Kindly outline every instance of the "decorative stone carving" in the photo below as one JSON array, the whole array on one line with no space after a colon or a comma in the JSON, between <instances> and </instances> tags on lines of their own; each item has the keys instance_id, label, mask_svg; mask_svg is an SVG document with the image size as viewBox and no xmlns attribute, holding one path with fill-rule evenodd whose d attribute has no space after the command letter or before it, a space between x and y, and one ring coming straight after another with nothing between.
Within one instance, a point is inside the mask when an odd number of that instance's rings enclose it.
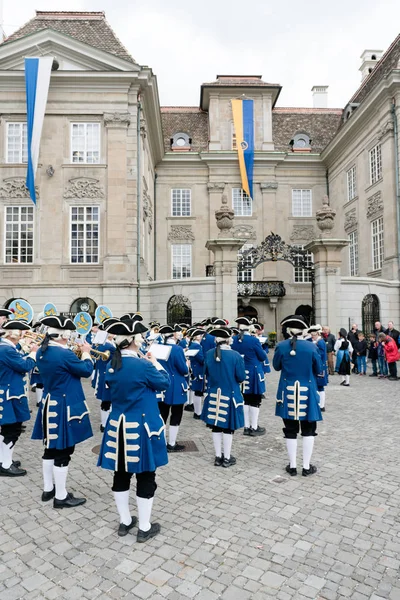
<instances>
[{"instance_id":1,"label":"decorative stone carving","mask_svg":"<svg viewBox=\"0 0 400 600\"><path fill-rule=\"evenodd\" d=\"M234 218L234 211L228 205L228 200L226 195L222 195L222 205L215 213L216 220L217 226L220 230L219 236L222 237L227 235L231 235L231 230L233 226Z\"/></svg>"},{"instance_id":2,"label":"decorative stone carving","mask_svg":"<svg viewBox=\"0 0 400 600\"><path fill-rule=\"evenodd\" d=\"M25 184L26 178L24 177L12 177L4 179L0 187L0 198L5 198L9 199L16 198L30 198L29 192ZM36 197L39 197L39 188L35 185Z\"/></svg>"},{"instance_id":3,"label":"decorative stone carving","mask_svg":"<svg viewBox=\"0 0 400 600\"><path fill-rule=\"evenodd\" d=\"M330 234L334 226L334 220L336 215L336 211L330 207L328 195L324 196L322 201L323 205L322 208L317 211L316 214L317 225L321 232L328 235Z\"/></svg>"},{"instance_id":4,"label":"decorative stone carving","mask_svg":"<svg viewBox=\"0 0 400 600\"><path fill-rule=\"evenodd\" d=\"M267 190L274 190L278 189L278 182L274 181L267 181L265 182L261 182L260 186L262 191Z\"/></svg>"},{"instance_id":5,"label":"decorative stone carving","mask_svg":"<svg viewBox=\"0 0 400 600\"><path fill-rule=\"evenodd\" d=\"M388 133L389 133L393 132L394 126L392 120L388 120L382 127L380 130L378 137L378 141L381 141L384 136Z\"/></svg>"},{"instance_id":6,"label":"decorative stone carving","mask_svg":"<svg viewBox=\"0 0 400 600\"><path fill-rule=\"evenodd\" d=\"M315 239L315 231L313 225L294 225L293 228L290 239L292 241L310 241Z\"/></svg>"},{"instance_id":7,"label":"decorative stone carving","mask_svg":"<svg viewBox=\"0 0 400 600\"><path fill-rule=\"evenodd\" d=\"M167 238L171 241L193 241L195 238L192 229L190 225L172 225L170 231Z\"/></svg>"},{"instance_id":8,"label":"decorative stone carving","mask_svg":"<svg viewBox=\"0 0 400 600\"><path fill-rule=\"evenodd\" d=\"M356 215L356 208L354 208L345 214L345 217L344 228L346 232L349 232L357 228L358 223Z\"/></svg>"},{"instance_id":9,"label":"decorative stone carving","mask_svg":"<svg viewBox=\"0 0 400 600\"><path fill-rule=\"evenodd\" d=\"M225 188L225 183L223 182L210 182L207 184L207 188L209 192L223 192Z\"/></svg>"},{"instance_id":10,"label":"decorative stone carving","mask_svg":"<svg viewBox=\"0 0 400 600\"><path fill-rule=\"evenodd\" d=\"M144 218L148 218L151 220L153 216L153 211L151 199L147 192L143 191L142 202L143 212L143 216Z\"/></svg>"},{"instance_id":11,"label":"decorative stone carving","mask_svg":"<svg viewBox=\"0 0 400 600\"><path fill-rule=\"evenodd\" d=\"M255 240L256 238L256 232L252 226L248 225L237 225L233 227L232 232L232 236L233 238L242 239L250 239Z\"/></svg>"},{"instance_id":12,"label":"decorative stone carving","mask_svg":"<svg viewBox=\"0 0 400 600\"><path fill-rule=\"evenodd\" d=\"M146 122L144 118L141 118L140 121L140 134L143 140L144 139L147 137L147 131Z\"/></svg>"},{"instance_id":13,"label":"decorative stone carving","mask_svg":"<svg viewBox=\"0 0 400 600\"><path fill-rule=\"evenodd\" d=\"M332 274L332 275L337 274L338 270L336 267L326 267L325 271L327 275Z\"/></svg>"},{"instance_id":14,"label":"decorative stone carving","mask_svg":"<svg viewBox=\"0 0 400 600\"><path fill-rule=\"evenodd\" d=\"M370 218L377 216L383 211L383 203L382 194L380 190L367 199L367 217Z\"/></svg>"},{"instance_id":15,"label":"decorative stone carving","mask_svg":"<svg viewBox=\"0 0 400 600\"><path fill-rule=\"evenodd\" d=\"M130 113L126 112L105 112L104 115L104 122L106 126L123 126L128 127L130 123L131 119Z\"/></svg>"},{"instance_id":16,"label":"decorative stone carving","mask_svg":"<svg viewBox=\"0 0 400 600\"><path fill-rule=\"evenodd\" d=\"M65 189L64 194L64 198L68 199L75 198L79 199L84 198L88 198L95 199L102 198L105 196L104 192L101 187L98 179L91 178L85 177L80 177L76 178L69 179L69 186Z\"/></svg>"}]
</instances>

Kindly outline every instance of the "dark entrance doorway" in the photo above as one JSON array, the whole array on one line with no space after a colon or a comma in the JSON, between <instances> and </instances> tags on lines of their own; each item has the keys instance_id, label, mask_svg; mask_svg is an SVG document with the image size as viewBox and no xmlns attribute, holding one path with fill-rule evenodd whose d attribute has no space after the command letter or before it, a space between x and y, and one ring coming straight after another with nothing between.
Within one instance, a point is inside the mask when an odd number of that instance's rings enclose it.
<instances>
[{"instance_id":1,"label":"dark entrance doorway","mask_svg":"<svg viewBox=\"0 0 400 600\"><path fill-rule=\"evenodd\" d=\"M376 321L380 321L380 304L378 296L374 294L369 294L364 297L362 304L362 325L364 334L367 336L374 331L374 325Z\"/></svg>"}]
</instances>

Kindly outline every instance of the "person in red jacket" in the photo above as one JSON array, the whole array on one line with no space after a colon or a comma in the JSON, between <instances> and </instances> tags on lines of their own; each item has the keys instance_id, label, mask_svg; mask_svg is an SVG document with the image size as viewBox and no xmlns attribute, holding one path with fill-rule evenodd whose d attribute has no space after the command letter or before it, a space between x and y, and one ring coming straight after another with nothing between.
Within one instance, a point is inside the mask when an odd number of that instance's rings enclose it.
<instances>
[{"instance_id":1,"label":"person in red jacket","mask_svg":"<svg viewBox=\"0 0 400 600\"><path fill-rule=\"evenodd\" d=\"M398 350L396 342L388 335L384 333L379 333L378 338L384 347L386 362L387 360L390 375L389 376L389 380L393 381L398 379L397 374L397 365L396 363L398 359Z\"/></svg>"}]
</instances>

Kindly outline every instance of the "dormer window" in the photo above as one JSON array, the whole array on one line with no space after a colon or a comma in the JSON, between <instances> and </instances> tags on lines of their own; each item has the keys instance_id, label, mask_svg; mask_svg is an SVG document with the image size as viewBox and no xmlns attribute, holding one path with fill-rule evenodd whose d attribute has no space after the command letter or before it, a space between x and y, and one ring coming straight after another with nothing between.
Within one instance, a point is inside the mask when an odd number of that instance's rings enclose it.
<instances>
[{"instance_id":1,"label":"dormer window","mask_svg":"<svg viewBox=\"0 0 400 600\"><path fill-rule=\"evenodd\" d=\"M300 132L296 134L290 142L291 147L293 152L311 152L311 140L309 136L305 133Z\"/></svg>"},{"instance_id":2,"label":"dormer window","mask_svg":"<svg viewBox=\"0 0 400 600\"><path fill-rule=\"evenodd\" d=\"M171 139L171 149L175 151L189 151L191 148L192 139L186 133L178 132Z\"/></svg>"}]
</instances>

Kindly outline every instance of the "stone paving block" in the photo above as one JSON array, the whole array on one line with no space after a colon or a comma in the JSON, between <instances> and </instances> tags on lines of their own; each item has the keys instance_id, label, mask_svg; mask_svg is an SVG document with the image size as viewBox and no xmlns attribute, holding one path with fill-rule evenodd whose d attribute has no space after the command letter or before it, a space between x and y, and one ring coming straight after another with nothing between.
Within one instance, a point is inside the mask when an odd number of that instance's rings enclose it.
<instances>
[{"instance_id":1,"label":"stone paving block","mask_svg":"<svg viewBox=\"0 0 400 600\"><path fill-rule=\"evenodd\" d=\"M268 571L262 576L261 581L262 583L267 586L275 589L279 589L283 584L285 582L285 578L282 576L272 571Z\"/></svg>"},{"instance_id":2,"label":"stone paving block","mask_svg":"<svg viewBox=\"0 0 400 600\"><path fill-rule=\"evenodd\" d=\"M171 574L161 569L156 569L150 573L145 577L145 581L152 584L157 587L160 587L166 584L169 579L171 579Z\"/></svg>"}]
</instances>

